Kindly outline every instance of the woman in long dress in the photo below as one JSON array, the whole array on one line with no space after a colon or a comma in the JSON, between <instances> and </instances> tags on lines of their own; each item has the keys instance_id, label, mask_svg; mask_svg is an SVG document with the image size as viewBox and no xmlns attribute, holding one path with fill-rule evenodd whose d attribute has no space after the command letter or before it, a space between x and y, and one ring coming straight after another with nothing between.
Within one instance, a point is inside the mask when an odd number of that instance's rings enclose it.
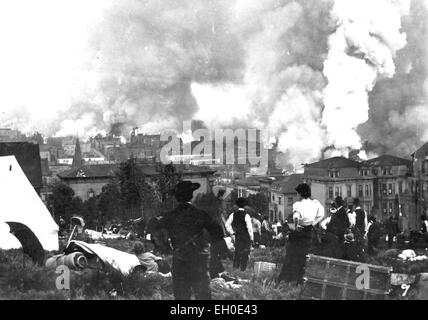
<instances>
[{"instance_id":1,"label":"woman in long dress","mask_svg":"<svg viewBox=\"0 0 428 320\"><path fill-rule=\"evenodd\" d=\"M286 254L283 266L278 281L293 282L301 283L303 279L306 257L311 246L313 230L313 227L320 222L324 217L324 207L316 200L311 199L311 190L309 185L305 184L300 184L296 189L301 198L301 200L293 204L293 210L294 230L291 231L288 244L286 250Z\"/></svg>"}]
</instances>

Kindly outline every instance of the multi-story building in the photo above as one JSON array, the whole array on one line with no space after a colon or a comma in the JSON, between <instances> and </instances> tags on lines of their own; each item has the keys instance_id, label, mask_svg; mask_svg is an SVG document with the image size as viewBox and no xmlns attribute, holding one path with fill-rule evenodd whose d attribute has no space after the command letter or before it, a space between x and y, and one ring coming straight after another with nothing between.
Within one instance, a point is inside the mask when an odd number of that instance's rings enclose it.
<instances>
[{"instance_id":1,"label":"multi-story building","mask_svg":"<svg viewBox=\"0 0 428 320\"><path fill-rule=\"evenodd\" d=\"M403 227L413 229L416 227L416 217L414 213L414 204L409 177L411 174L411 161L409 160L389 155L382 155L382 156L363 162L359 172L360 176L368 170L373 178L373 214L377 217L383 220L392 214L396 217L401 217Z\"/></svg>"},{"instance_id":2,"label":"multi-story building","mask_svg":"<svg viewBox=\"0 0 428 320\"><path fill-rule=\"evenodd\" d=\"M312 193L312 197L320 201L327 209L337 196L341 196L349 205L352 204L354 198L359 198L362 205L368 214L371 214L373 210L373 176L368 168L360 172L361 163L342 157L335 157L304 165L304 173L305 179L311 185Z\"/></svg>"},{"instance_id":3,"label":"multi-story building","mask_svg":"<svg viewBox=\"0 0 428 320\"><path fill-rule=\"evenodd\" d=\"M95 164L93 165L84 165L78 168L59 173L58 176L60 180L69 185L74 191L76 196L78 196L84 201L102 192L102 188L110 182L116 175L119 168L119 164ZM183 180L188 180L199 183L201 187L195 191L194 195L210 193L212 189L214 181L213 174L216 172L208 168L184 165L176 165L177 174L179 174ZM147 177L148 181L153 177L160 175L160 173L157 168L156 164L137 164L142 173Z\"/></svg>"},{"instance_id":4,"label":"multi-story building","mask_svg":"<svg viewBox=\"0 0 428 320\"><path fill-rule=\"evenodd\" d=\"M304 174L292 174L272 183L270 190L269 209L269 221L279 221L283 222L287 219L292 215L292 207L295 202L299 200L299 197L295 189L298 185L304 181Z\"/></svg>"},{"instance_id":5,"label":"multi-story building","mask_svg":"<svg viewBox=\"0 0 428 320\"><path fill-rule=\"evenodd\" d=\"M420 219L423 214L428 215L428 143L425 143L424 145L412 154L412 160L413 178L411 182L410 187L413 192L414 199L417 224L419 226L421 222Z\"/></svg>"},{"instance_id":6,"label":"multi-story building","mask_svg":"<svg viewBox=\"0 0 428 320\"><path fill-rule=\"evenodd\" d=\"M315 163L305 165L304 175L306 180L311 184L312 196L323 204L327 209L336 196L341 196L346 202L350 206L357 197L365 211L370 215L374 215L379 221L385 221L391 214L401 218L401 224L404 229L413 229L416 225L416 219L413 208L414 203L410 186L411 161L390 155L384 155L373 159L359 162L342 157L336 157L319 161Z\"/></svg>"}]
</instances>

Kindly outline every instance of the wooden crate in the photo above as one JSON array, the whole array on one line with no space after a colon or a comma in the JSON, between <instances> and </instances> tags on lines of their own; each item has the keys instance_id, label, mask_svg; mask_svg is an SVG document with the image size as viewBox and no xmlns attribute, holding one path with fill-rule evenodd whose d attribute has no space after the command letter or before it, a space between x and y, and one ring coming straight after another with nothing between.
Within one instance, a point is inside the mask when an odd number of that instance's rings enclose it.
<instances>
[{"instance_id":1,"label":"wooden crate","mask_svg":"<svg viewBox=\"0 0 428 320\"><path fill-rule=\"evenodd\" d=\"M308 255L305 271L303 288L301 294L301 299L324 300L380 300L387 299L390 289L390 280L392 268L366 264L370 273L370 285L369 289L358 289L356 285L357 279L362 273L356 273L357 268L361 263L313 255Z\"/></svg>"}]
</instances>

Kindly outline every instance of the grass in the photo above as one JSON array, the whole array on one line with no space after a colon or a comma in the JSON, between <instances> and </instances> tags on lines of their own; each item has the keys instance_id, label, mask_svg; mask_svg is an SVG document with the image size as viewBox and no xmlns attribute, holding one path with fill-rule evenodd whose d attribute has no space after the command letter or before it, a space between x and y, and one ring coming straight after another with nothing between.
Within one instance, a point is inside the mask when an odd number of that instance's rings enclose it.
<instances>
[{"instance_id":1,"label":"grass","mask_svg":"<svg viewBox=\"0 0 428 320\"><path fill-rule=\"evenodd\" d=\"M43 266L36 266L28 257L23 255L21 250L13 250L9 251L0 251L0 299L44 299L63 300L67 299L78 300L119 300L123 299L156 300L169 300L173 299L171 279L154 274L150 275L136 274L125 277L114 271L105 272L97 270L71 271L70 278L70 290L57 290L56 285L56 280L59 275ZM256 276L253 271L254 261L264 261L279 264L283 255L284 248L275 248L271 249L256 249L252 251L248 267L245 272L233 270L231 260L224 260L224 267L232 275L248 280L248 283L243 283L241 288L232 290L213 286L212 290L214 299L251 300L284 300L297 299L300 288L283 284L278 285L276 281L279 271ZM128 252L132 249L134 242L125 240L107 240L106 245Z\"/></svg>"}]
</instances>

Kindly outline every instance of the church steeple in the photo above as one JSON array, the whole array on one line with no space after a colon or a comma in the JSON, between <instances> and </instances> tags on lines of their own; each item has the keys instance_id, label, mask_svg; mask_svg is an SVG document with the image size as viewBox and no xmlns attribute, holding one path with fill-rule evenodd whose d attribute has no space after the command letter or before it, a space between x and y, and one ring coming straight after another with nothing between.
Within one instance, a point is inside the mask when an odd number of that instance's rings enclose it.
<instances>
[{"instance_id":1,"label":"church steeple","mask_svg":"<svg viewBox=\"0 0 428 320\"><path fill-rule=\"evenodd\" d=\"M75 152L73 157L73 161L72 165L73 169L76 169L81 167L82 165L83 167L84 162L81 151L79 139L77 137L76 141Z\"/></svg>"}]
</instances>

